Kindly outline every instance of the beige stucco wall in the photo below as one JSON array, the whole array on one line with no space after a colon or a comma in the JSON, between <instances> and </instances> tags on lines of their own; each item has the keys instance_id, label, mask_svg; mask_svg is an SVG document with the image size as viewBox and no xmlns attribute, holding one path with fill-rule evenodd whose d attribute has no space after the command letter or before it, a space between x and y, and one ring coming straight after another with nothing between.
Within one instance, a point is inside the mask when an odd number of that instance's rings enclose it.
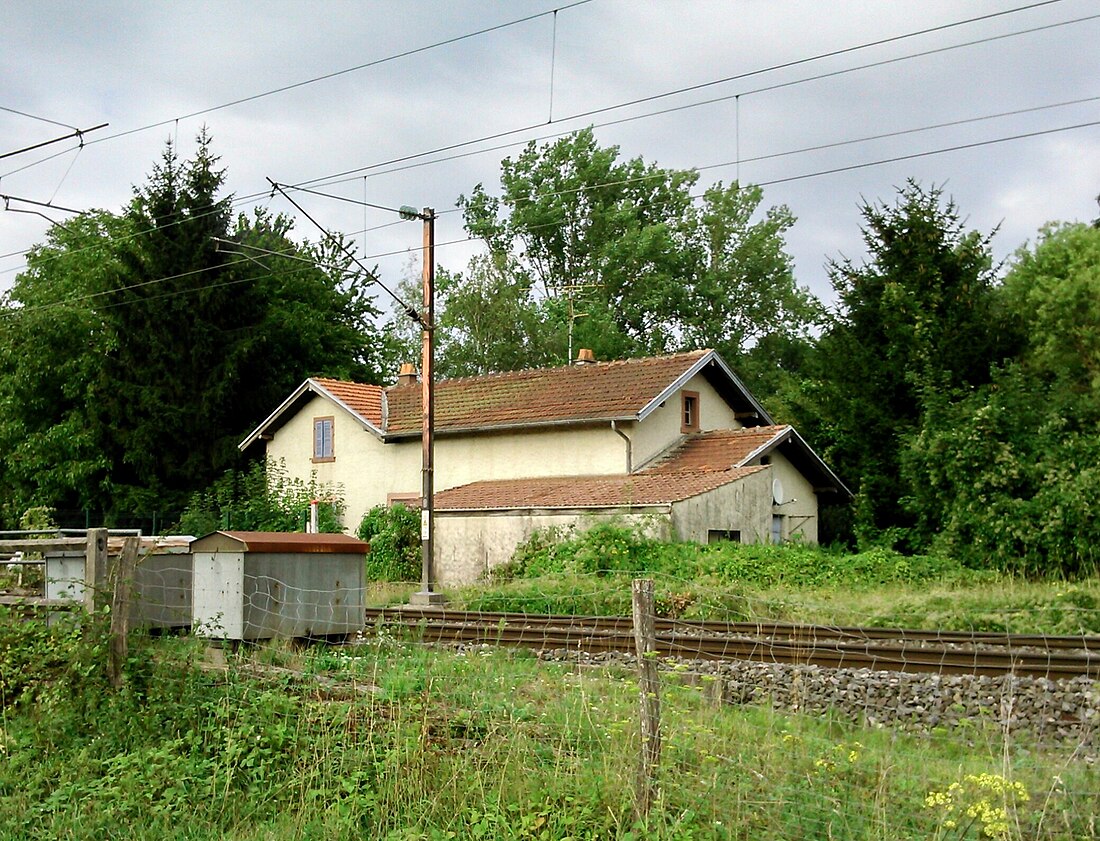
<instances>
[{"instance_id":1,"label":"beige stucco wall","mask_svg":"<svg viewBox=\"0 0 1100 841\"><path fill-rule=\"evenodd\" d=\"M784 505L774 507L774 513L783 516L783 540L795 540L816 545L818 541L818 499L811 483L780 453L774 451L771 455L771 469L773 478L779 478L782 484Z\"/></svg>"},{"instance_id":2,"label":"beige stucco wall","mask_svg":"<svg viewBox=\"0 0 1100 841\"><path fill-rule=\"evenodd\" d=\"M596 512L588 511L565 512L532 510L505 512L437 512L435 520L435 578L442 584L450 585L471 583L484 577L487 571L508 562L519 544L525 540L537 529L558 528L583 530L599 522L613 521L641 527L646 534L663 539L671 536L667 507Z\"/></svg>"},{"instance_id":3,"label":"beige stucco wall","mask_svg":"<svg viewBox=\"0 0 1100 841\"><path fill-rule=\"evenodd\" d=\"M365 429L346 412L324 398L315 397L285 423L267 444L267 460L277 463L282 460L290 476L308 481L312 474L318 482L334 485L341 489L347 505L344 521L345 529L354 533L364 513L376 504L385 504L390 493L420 493L420 447L387 447L373 434ZM316 463L312 462L314 417L334 417L333 449L335 461Z\"/></svg>"},{"instance_id":4,"label":"beige stucco wall","mask_svg":"<svg viewBox=\"0 0 1100 841\"><path fill-rule=\"evenodd\" d=\"M282 460L290 476L307 481L311 478L340 487L348 507L343 521L347 531L354 531L365 513L375 505L386 503L390 494L419 494L421 489L421 442L418 437L385 444L355 421L349 414L322 397L315 397L281 427L267 444L267 457L276 463ZM626 443L606 425L595 427L556 427L533 432L505 432L436 437L434 486L437 491L480 480L559 475L596 475L626 472ZM312 462L314 418L334 417L333 462Z\"/></svg>"},{"instance_id":5,"label":"beige stucco wall","mask_svg":"<svg viewBox=\"0 0 1100 841\"><path fill-rule=\"evenodd\" d=\"M347 531L354 532L366 511L388 501L391 494L418 495L421 488L421 446L419 437L386 444L325 398L315 397L284 424L267 444L268 459L283 462L290 476L335 485L341 490L348 507L343 521ZM591 427L557 427L536 431L440 436L436 440L435 487L437 491L480 480L560 475L596 475L622 473L626 470L626 443L608 424ZM751 499L740 499L745 490L719 489L717 498L679 503L673 520L684 538L705 542L707 529L740 529L745 542L769 539L771 519L771 476L781 478L786 498L798 500L774 510L784 516L784 537L817 542L817 500L811 486L784 457L774 452L767 480L754 476L729 488L749 487L765 480L765 491L752 490ZM621 424L620 429L631 438L633 465L636 470L680 440L680 395L675 394L640 423ZM700 395L700 425L703 430L742 427L733 411L700 374L684 387ZM312 463L313 418L331 416L334 420L334 462ZM746 526L722 525L734 510L743 510ZM480 564L504 551L486 546ZM500 539L507 544L513 534L507 531ZM769 509L762 514L758 509L758 499ZM484 546L486 538L478 537L473 545Z\"/></svg>"},{"instance_id":6,"label":"beige stucco wall","mask_svg":"<svg viewBox=\"0 0 1100 841\"><path fill-rule=\"evenodd\" d=\"M707 544L709 530L738 530L743 544L769 541L772 510L771 469L755 473L706 493L672 504L672 524L678 537L683 540Z\"/></svg>"},{"instance_id":7,"label":"beige stucco wall","mask_svg":"<svg viewBox=\"0 0 1100 841\"><path fill-rule=\"evenodd\" d=\"M623 426L624 431L632 438L633 468L639 470L682 438L681 425L681 393L677 392L656 409L640 423ZM734 411L701 374L696 374L682 390L698 392L700 401L699 414L701 431L741 428L743 424L735 418Z\"/></svg>"}]
</instances>

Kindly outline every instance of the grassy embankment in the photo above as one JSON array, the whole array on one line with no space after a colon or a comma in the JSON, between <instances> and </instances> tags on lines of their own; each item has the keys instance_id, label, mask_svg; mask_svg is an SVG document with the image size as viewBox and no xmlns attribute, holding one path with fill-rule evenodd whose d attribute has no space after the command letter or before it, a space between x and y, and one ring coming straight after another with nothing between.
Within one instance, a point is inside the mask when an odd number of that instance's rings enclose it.
<instances>
[{"instance_id":1,"label":"grassy embankment","mask_svg":"<svg viewBox=\"0 0 1100 841\"><path fill-rule=\"evenodd\" d=\"M112 692L105 679L106 639L101 623L53 627L2 619L0 629L0 838L284 839L601 838L727 839L1100 838L1100 768L1082 761L1074 746L1039 746L1007 737L986 721L922 739L833 720L712 704L705 684L694 689L666 679L662 693L663 753L660 800L646 827L635 822L631 797L637 763L637 684L629 673L541 663L521 652L495 650L465 657L390 638L373 641L354 651L274 645L244 651L215 667L193 641L133 637L125 690ZM459 607L585 613L628 613L631 576L654 576L665 612L688 616L791 619L846 624L910 625L1097 632L1097 581L1028 583L965 570L942 559L902 558L883 551L850 556L793 547L660 548L614 530L563 548L531 547L509 580L450 594Z\"/></svg>"},{"instance_id":2,"label":"grassy embankment","mask_svg":"<svg viewBox=\"0 0 1100 841\"><path fill-rule=\"evenodd\" d=\"M1098 836L1100 770L1072 757L1073 746L1050 748L1004 741L1000 733L977 722L969 730L920 739L824 719L713 705L706 690L665 682L662 695L663 752L660 801L646 828L635 824L631 792L637 765L637 685L629 674L539 663L528 654L496 650L465 657L392 639L375 640L353 651L269 646L228 657L224 667L204 663L202 649L188 640L135 640L124 692L111 692L103 676L105 637L98 628L69 629L4 621L0 661L4 708L0 738L0 838L282 839L287 838L460 838L873 839L982 837L1082 839Z\"/></svg>"},{"instance_id":3,"label":"grassy embankment","mask_svg":"<svg viewBox=\"0 0 1100 841\"><path fill-rule=\"evenodd\" d=\"M969 569L946 557L906 556L880 548L854 553L807 546L663 543L646 539L627 529L603 526L555 541L537 538L519 551L511 567L498 571L488 583L446 591L452 606L472 610L580 614L630 614L630 578L651 576L656 582L658 612L671 617L740 620L772 620L837 625L860 625L1062 634L1100 634L1100 575L1076 581L1031 581L991 571ZM415 587L388 585L376 589L376 604L401 603Z\"/></svg>"}]
</instances>

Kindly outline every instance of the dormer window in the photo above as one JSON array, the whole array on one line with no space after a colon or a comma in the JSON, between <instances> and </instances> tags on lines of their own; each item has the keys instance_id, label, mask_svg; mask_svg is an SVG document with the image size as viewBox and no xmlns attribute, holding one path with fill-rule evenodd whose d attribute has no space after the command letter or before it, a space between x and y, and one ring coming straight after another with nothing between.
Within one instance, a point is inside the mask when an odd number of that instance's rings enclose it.
<instances>
[{"instance_id":1,"label":"dormer window","mask_svg":"<svg viewBox=\"0 0 1100 841\"><path fill-rule=\"evenodd\" d=\"M699 407L699 395L697 392L685 391L681 391L682 404L681 421L682 419L681 433L687 433L697 432L700 430Z\"/></svg>"},{"instance_id":2,"label":"dormer window","mask_svg":"<svg viewBox=\"0 0 1100 841\"><path fill-rule=\"evenodd\" d=\"M335 460L334 453L334 417L328 417L314 418L314 431L313 462L330 462Z\"/></svg>"}]
</instances>

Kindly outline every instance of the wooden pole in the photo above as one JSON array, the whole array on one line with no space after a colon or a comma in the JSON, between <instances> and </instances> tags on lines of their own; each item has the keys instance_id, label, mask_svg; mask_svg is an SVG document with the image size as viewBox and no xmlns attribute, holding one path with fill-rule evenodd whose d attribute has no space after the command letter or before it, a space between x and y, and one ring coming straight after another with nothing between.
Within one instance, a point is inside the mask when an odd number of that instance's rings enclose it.
<instances>
[{"instance_id":1,"label":"wooden pole","mask_svg":"<svg viewBox=\"0 0 1100 841\"><path fill-rule=\"evenodd\" d=\"M125 539L121 555L112 566L111 582L112 586L110 640L108 663L108 677L113 688L120 689L124 683L124 666L128 651L128 640L131 587L138 560L140 537L130 536Z\"/></svg>"},{"instance_id":2,"label":"wooden pole","mask_svg":"<svg viewBox=\"0 0 1100 841\"><path fill-rule=\"evenodd\" d=\"M84 604L88 613L95 613L97 593L101 593L106 578L107 546L108 530L104 528L87 530L87 537L84 576Z\"/></svg>"},{"instance_id":3,"label":"wooden pole","mask_svg":"<svg viewBox=\"0 0 1100 841\"><path fill-rule=\"evenodd\" d=\"M434 267L435 255L434 234L436 217L433 208L424 208L419 216L423 221L423 302L420 318L422 329L421 385L422 389L422 471L421 526L422 582L421 590L410 597L411 604L426 606L444 604L444 596L435 590L434 562L434 417L435 387L434 359L435 349Z\"/></svg>"},{"instance_id":4,"label":"wooden pole","mask_svg":"<svg viewBox=\"0 0 1100 841\"><path fill-rule=\"evenodd\" d=\"M654 597L654 583L652 579L635 579L632 583L633 622L639 673L640 706L641 754L636 791L636 806L639 819L645 821L658 792L657 782L661 749L659 684L656 656L656 643Z\"/></svg>"}]
</instances>

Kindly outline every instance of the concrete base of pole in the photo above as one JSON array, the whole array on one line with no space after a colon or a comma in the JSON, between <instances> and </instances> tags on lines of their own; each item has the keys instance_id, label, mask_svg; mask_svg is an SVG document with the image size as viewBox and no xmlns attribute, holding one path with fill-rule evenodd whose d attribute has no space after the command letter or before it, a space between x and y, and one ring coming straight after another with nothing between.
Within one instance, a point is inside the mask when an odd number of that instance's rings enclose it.
<instances>
[{"instance_id":1,"label":"concrete base of pole","mask_svg":"<svg viewBox=\"0 0 1100 841\"><path fill-rule=\"evenodd\" d=\"M440 606L446 603L446 597L441 593L423 590L411 594L409 604L413 606Z\"/></svg>"}]
</instances>

